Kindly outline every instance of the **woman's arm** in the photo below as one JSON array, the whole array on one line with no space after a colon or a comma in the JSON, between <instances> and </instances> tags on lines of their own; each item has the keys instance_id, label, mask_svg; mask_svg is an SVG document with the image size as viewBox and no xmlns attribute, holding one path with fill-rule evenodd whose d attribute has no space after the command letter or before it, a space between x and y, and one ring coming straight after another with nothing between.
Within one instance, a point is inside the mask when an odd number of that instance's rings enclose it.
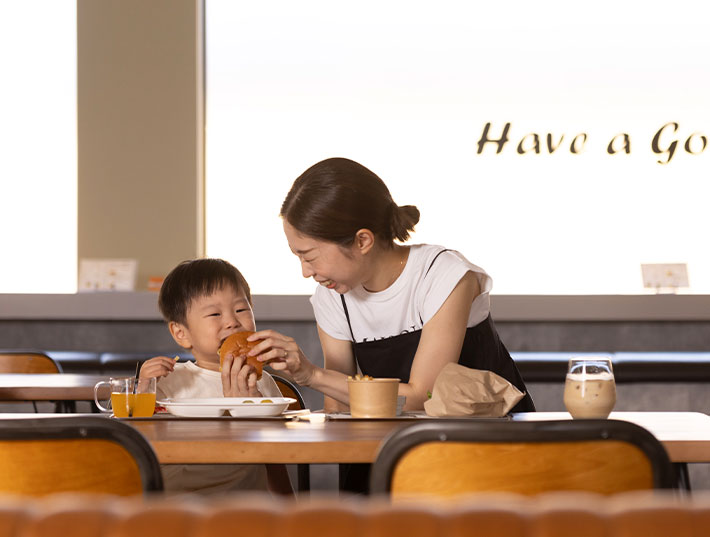
<instances>
[{"instance_id":1,"label":"woman's arm","mask_svg":"<svg viewBox=\"0 0 710 537\"><path fill-rule=\"evenodd\" d=\"M351 342L336 339L328 335L318 325L318 333L324 356L324 372L322 378L317 382L328 382L329 378L333 389L329 394L324 391L324 411L329 412L349 412L349 400L346 376L354 376L357 372ZM328 374L328 369L333 373L343 373L340 375Z\"/></svg>"},{"instance_id":2,"label":"woman's arm","mask_svg":"<svg viewBox=\"0 0 710 537\"><path fill-rule=\"evenodd\" d=\"M435 380L441 370L447 363L458 363L466 331L469 314L472 302L480 293L480 286L474 272L467 272L458 283L439 310L423 327L422 334L414 359L410 374L409 383L400 385L399 394L407 397L405 410L421 410L428 397L427 392L432 390Z\"/></svg>"},{"instance_id":3,"label":"woman's arm","mask_svg":"<svg viewBox=\"0 0 710 537\"><path fill-rule=\"evenodd\" d=\"M247 338L251 341L261 340L248 354L258 356L260 361L269 361L269 365L276 373L285 372L298 384L310 387L319 391L330 397L347 405L348 399L347 376L356 374L355 361L349 341L338 340L329 336L318 327L318 331L324 355L326 367L322 368L316 366L308 359L293 338L283 335L273 330L262 330Z\"/></svg>"}]
</instances>

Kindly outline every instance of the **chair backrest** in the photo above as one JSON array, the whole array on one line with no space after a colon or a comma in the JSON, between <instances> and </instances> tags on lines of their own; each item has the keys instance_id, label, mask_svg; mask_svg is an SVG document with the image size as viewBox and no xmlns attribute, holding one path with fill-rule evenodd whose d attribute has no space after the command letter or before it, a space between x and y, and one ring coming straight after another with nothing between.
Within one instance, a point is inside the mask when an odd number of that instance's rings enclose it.
<instances>
[{"instance_id":1,"label":"chair backrest","mask_svg":"<svg viewBox=\"0 0 710 537\"><path fill-rule=\"evenodd\" d=\"M674 487L676 482L674 469L661 443L648 431L632 423L614 420L574 420L518 422L512 421L474 421L468 420L418 424L396 431L383 441L372 470L371 493L391 493L393 497L432 495L444 497L476 492L510 492L524 494L535 494L547 491L583 490L605 494L631 490Z\"/></svg>"},{"instance_id":2,"label":"chair backrest","mask_svg":"<svg viewBox=\"0 0 710 537\"><path fill-rule=\"evenodd\" d=\"M61 366L50 357L40 352L0 352L0 373L44 374L61 373Z\"/></svg>"},{"instance_id":3,"label":"chair backrest","mask_svg":"<svg viewBox=\"0 0 710 537\"><path fill-rule=\"evenodd\" d=\"M304 400L296 385L287 379L274 374L271 374L279 389L283 397L295 398L296 402L289 405L288 410L300 410L306 408Z\"/></svg>"},{"instance_id":4,"label":"chair backrest","mask_svg":"<svg viewBox=\"0 0 710 537\"><path fill-rule=\"evenodd\" d=\"M110 418L100 417L55 417L28 419L8 419L0 421L0 493L6 493L39 496L57 492L91 492L125 496L163 489L160 467L156 456L147 440L133 428Z\"/></svg>"}]
</instances>

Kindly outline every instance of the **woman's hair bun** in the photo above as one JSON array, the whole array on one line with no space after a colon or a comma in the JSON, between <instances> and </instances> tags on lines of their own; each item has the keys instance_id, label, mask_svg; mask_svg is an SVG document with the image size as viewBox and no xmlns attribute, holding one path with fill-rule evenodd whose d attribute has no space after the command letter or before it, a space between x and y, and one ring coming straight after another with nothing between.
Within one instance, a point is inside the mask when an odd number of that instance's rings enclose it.
<instances>
[{"instance_id":1,"label":"woman's hair bun","mask_svg":"<svg viewBox=\"0 0 710 537\"><path fill-rule=\"evenodd\" d=\"M402 242L404 242L409 239L410 232L414 231L415 226L418 222L420 217L420 213L416 206L410 205L403 206L395 206L393 211L391 228L393 238Z\"/></svg>"}]
</instances>

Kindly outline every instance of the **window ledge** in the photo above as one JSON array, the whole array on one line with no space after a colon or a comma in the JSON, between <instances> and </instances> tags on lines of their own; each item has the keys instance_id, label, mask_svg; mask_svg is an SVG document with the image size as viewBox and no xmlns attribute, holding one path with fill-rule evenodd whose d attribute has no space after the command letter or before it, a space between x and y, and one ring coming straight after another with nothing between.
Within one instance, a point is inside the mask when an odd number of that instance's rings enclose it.
<instances>
[{"instance_id":1,"label":"window ledge","mask_svg":"<svg viewBox=\"0 0 710 537\"><path fill-rule=\"evenodd\" d=\"M491 295L491 309L495 320L501 322L579 322L626 321L710 321L710 295L591 295L587 296L551 295ZM0 294L0 320L163 320L157 308L157 292L106 292L100 293L57 294ZM257 321L314 321L308 295L255 295L254 306Z\"/></svg>"}]
</instances>

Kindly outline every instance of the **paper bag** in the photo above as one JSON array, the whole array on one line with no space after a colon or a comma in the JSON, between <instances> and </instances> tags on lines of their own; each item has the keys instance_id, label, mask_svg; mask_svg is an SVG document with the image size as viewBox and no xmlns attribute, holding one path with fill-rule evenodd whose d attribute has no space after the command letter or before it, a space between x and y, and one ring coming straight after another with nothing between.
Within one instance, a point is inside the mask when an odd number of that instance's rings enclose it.
<instances>
[{"instance_id":1,"label":"paper bag","mask_svg":"<svg viewBox=\"0 0 710 537\"><path fill-rule=\"evenodd\" d=\"M490 371L471 369L455 363L449 363L442 369L435 382L431 399L424 403L424 408L427 415L440 417L449 416L503 417L526 395L500 376Z\"/></svg>"}]
</instances>

